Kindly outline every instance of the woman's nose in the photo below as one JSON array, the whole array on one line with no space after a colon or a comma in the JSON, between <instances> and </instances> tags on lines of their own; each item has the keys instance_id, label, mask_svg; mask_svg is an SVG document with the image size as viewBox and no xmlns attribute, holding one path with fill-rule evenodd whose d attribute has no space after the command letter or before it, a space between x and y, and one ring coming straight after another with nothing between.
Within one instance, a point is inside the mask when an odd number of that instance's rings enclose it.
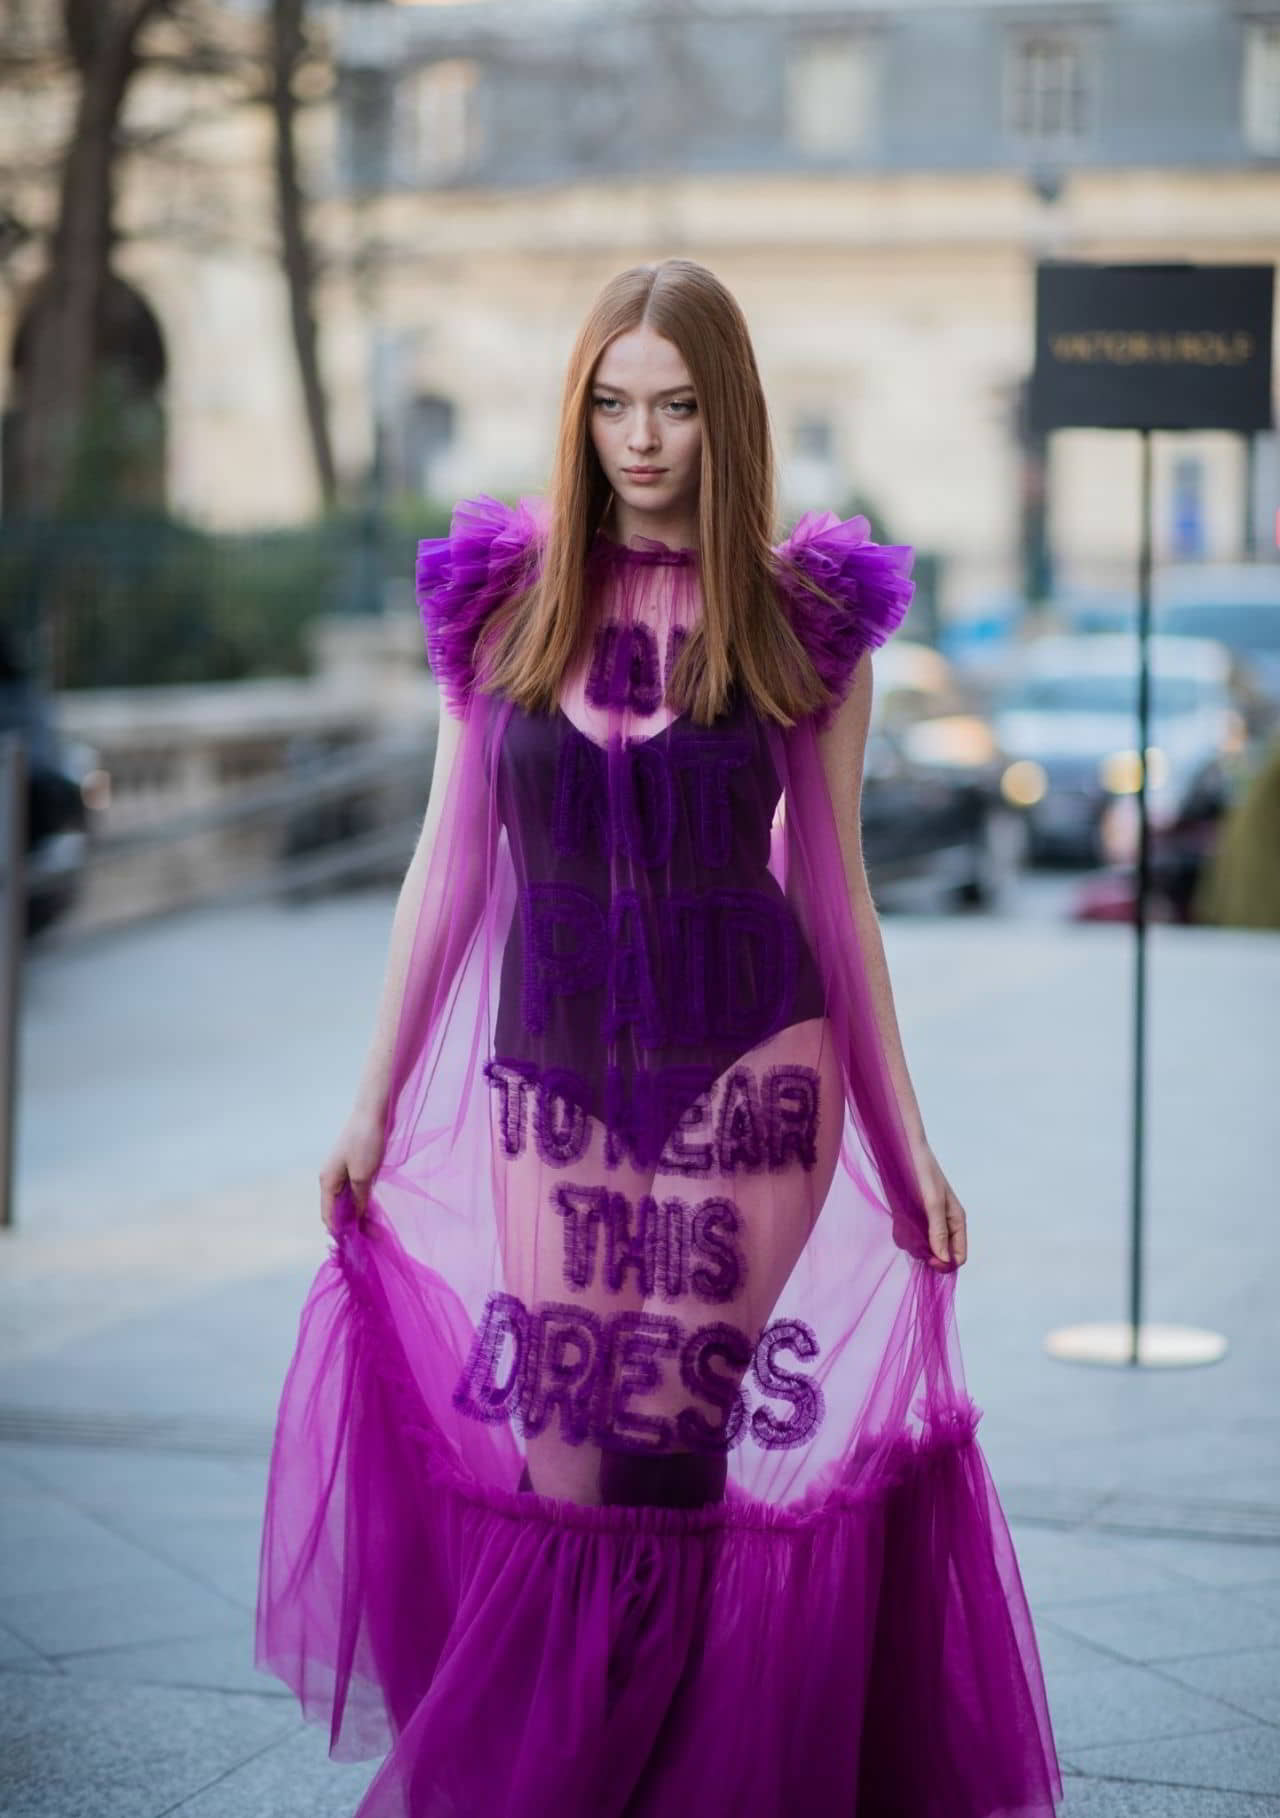
<instances>
[{"instance_id":1,"label":"woman's nose","mask_svg":"<svg viewBox=\"0 0 1280 1818\"><path fill-rule=\"evenodd\" d=\"M641 410L636 414L628 444L638 452L652 449L657 443L656 420L645 411Z\"/></svg>"}]
</instances>

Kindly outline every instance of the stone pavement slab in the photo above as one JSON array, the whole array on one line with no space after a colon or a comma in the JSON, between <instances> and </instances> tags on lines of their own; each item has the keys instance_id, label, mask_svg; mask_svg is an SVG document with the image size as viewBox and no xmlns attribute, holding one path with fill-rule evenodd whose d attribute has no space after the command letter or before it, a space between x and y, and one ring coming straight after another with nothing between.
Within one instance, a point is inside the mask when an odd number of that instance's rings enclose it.
<instances>
[{"instance_id":1,"label":"stone pavement slab","mask_svg":"<svg viewBox=\"0 0 1280 1818\"><path fill-rule=\"evenodd\" d=\"M1188 1692L1158 1673L1138 1666L1116 1664L1069 1673L1060 1679L1045 1670L1052 1696L1051 1715L1058 1748L1077 1762L1081 1749L1115 1743L1152 1742L1195 1732L1218 1730L1238 1722L1240 1714L1211 1695Z\"/></svg>"},{"instance_id":2,"label":"stone pavement slab","mask_svg":"<svg viewBox=\"0 0 1280 1818\"><path fill-rule=\"evenodd\" d=\"M1046 1602L1042 1606L1061 1629L1135 1662L1150 1662L1253 1648L1280 1647L1280 1612L1272 1612L1259 1603L1257 1589L1230 1591L1188 1585L1161 1592L1145 1592L1133 1596Z\"/></svg>"},{"instance_id":3,"label":"stone pavement slab","mask_svg":"<svg viewBox=\"0 0 1280 1818\"><path fill-rule=\"evenodd\" d=\"M1280 1800L1200 1787L1191 1791L1164 1784L1145 1785L1140 1783L1072 1776L1064 1779L1065 1802L1060 1809L1060 1818L1276 1818L1280 1811Z\"/></svg>"},{"instance_id":4,"label":"stone pavement slab","mask_svg":"<svg viewBox=\"0 0 1280 1818\"><path fill-rule=\"evenodd\" d=\"M226 1599L173 1572L105 1583L0 1595L0 1623L48 1658L105 1647L126 1645L243 1628L245 1613Z\"/></svg>"},{"instance_id":5,"label":"stone pavement slab","mask_svg":"<svg viewBox=\"0 0 1280 1818\"><path fill-rule=\"evenodd\" d=\"M315 1728L301 1730L228 1773L224 1778L174 1807L170 1818L350 1818L376 1771L377 1763L334 1763L325 1755L323 1734Z\"/></svg>"},{"instance_id":6,"label":"stone pavement slab","mask_svg":"<svg viewBox=\"0 0 1280 1818\"><path fill-rule=\"evenodd\" d=\"M0 1699L0 1810L9 1818L156 1818L294 1731L298 1721L275 1700L249 1696L6 1672Z\"/></svg>"},{"instance_id":7,"label":"stone pavement slab","mask_svg":"<svg viewBox=\"0 0 1280 1818\"><path fill-rule=\"evenodd\" d=\"M1253 1724L1158 1739L1068 1750L1070 1764L1086 1773L1212 1791L1234 1791L1266 1794L1280 1800L1280 1748L1275 1727Z\"/></svg>"},{"instance_id":8,"label":"stone pavement slab","mask_svg":"<svg viewBox=\"0 0 1280 1818\"><path fill-rule=\"evenodd\" d=\"M117 1683L167 1685L193 1690L205 1689L256 1694L285 1701L293 1711L292 1695L285 1686L254 1668L252 1657L253 1635L251 1622L243 1621L233 1629L128 1647L109 1647L90 1652L65 1655L58 1660L57 1668L68 1675L112 1680Z\"/></svg>"},{"instance_id":9,"label":"stone pavement slab","mask_svg":"<svg viewBox=\"0 0 1280 1818\"><path fill-rule=\"evenodd\" d=\"M1247 1650L1237 1653L1221 1653L1164 1663L1162 1670L1166 1675L1188 1686L1210 1692L1220 1700L1240 1711L1280 1727L1280 1648Z\"/></svg>"}]
</instances>

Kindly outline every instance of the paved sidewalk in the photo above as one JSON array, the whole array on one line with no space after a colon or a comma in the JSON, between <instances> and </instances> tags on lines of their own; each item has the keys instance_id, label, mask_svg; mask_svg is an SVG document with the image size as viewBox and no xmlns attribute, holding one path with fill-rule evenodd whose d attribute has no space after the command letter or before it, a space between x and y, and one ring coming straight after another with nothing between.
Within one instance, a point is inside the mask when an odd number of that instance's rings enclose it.
<instances>
[{"instance_id":1,"label":"paved sidewalk","mask_svg":"<svg viewBox=\"0 0 1280 1818\"><path fill-rule=\"evenodd\" d=\"M390 918L390 898L372 894L296 910L259 909L165 925L38 956L27 976L18 1230L0 1238L0 1804L10 1818L334 1818L351 1813L376 1764L333 1765L288 1698L252 1669L250 1627L269 1426L306 1285L325 1248L314 1205L316 1167L344 1109L366 1039ZM884 927L904 1035L934 1146L969 1211L973 1254L960 1279L957 1306L970 1387L984 1414L980 1436L1013 1528L1039 1634L1073 1818L1280 1818L1280 1415L1276 1403L1273 1243L1280 1142L1275 1127L1280 940L1264 935L1158 928L1151 939L1148 1316L1220 1329L1232 1345L1223 1364L1198 1371L1108 1371L1055 1364L1042 1349L1049 1328L1124 1313L1131 937L1121 928L888 917Z\"/></svg>"}]
</instances>

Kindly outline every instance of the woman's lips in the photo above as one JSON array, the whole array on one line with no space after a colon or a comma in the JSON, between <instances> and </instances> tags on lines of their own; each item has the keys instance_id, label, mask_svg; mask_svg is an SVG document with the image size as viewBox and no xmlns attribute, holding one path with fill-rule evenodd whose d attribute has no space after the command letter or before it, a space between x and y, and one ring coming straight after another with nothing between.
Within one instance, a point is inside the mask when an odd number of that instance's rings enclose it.
<instances>
[{"instance_id":1,"label":"woman's lips","mask_svg":"<svg viewBox=\"0 0 1280 1818\"><path fill-rule=\"evenodd\" d=\"M623 469L622 471L627 478L633 482L641 484L651 483L662 478L667 470L664 469Z\"/></svg>"}]
</instances>

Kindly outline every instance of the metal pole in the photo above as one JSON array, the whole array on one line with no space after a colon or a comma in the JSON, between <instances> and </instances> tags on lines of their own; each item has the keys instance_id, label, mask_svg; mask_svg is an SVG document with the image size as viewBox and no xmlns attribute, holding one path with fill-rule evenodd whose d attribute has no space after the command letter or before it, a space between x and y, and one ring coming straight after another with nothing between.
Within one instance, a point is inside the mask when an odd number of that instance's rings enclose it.
<instances>
[{"instance_id":1,"label":"metal pole","mask_svg":"<svg viewBox=\"0 0 1280 1818\"><path fill-rule=\"evenodd\" d=\"M1220 1361L1228 1347L1223 1335L1198 1328L1169 1324L1143 1325L1143 1242L1145 1131L1147 952L1147 925L1150 890L1150 836L1147 787L1147 755L1151 745L1151 686L1150 647L1153 552L1153 442L1150 430L1142 430L1141 435L1140 537L1138 569L1138 607L1137 792L1138 838L1134 920L1136 948L1134 969L1131 1194L1128 1319L1056 1328L1045 1337L1045 1349L1060 1360L1123 1367L1147 1366L1166 1367L1199 1365Z\"/></svg>"},{"instance_id":2,"label":"metal pole","mask_svg":"<svg viewBox=\"0 0 1280 1818\"><path fill-rule=\"evenodd\" d=\"M18 1022L22 955L26 921L26 896L24 874L26 835L26 768L24 748L18 734L0 736L0 1229L13 1223L13 1180L15 1153L15 1114L17 1094Z\"/></svg>"},{"instance_id":3,"label":"metal pole","mask_svg":"<svg viewBox=\"0 0 1280 1818\"><path fill-rule=\"evenodd\" d=\"M1243 484L1242 551L1245 561L1255 560L1259 553L1257 500L1258 446L1256 432L1245 432L1244 437L1244 475Z\"/></svg>"},{"instance_id":4,"label":"metal pole","mask_svg":"<svg viewBox=\"0 0 1280 1818\"><path fill-rule=\"evenodd\" d=\"M1149 430L1140 431L1141 459L1141 520L1138 571L1138 859L1134 924L1135 932L1130 1278L1129 1285L1130 1365L1138 1365L1142 1307L1142 1258L1145 1134L1147 911L1150 880L1150 837L1147 790L1150 737L1150 636L1152 556L1152 436Z\"/></svg>"}]
</instances>

